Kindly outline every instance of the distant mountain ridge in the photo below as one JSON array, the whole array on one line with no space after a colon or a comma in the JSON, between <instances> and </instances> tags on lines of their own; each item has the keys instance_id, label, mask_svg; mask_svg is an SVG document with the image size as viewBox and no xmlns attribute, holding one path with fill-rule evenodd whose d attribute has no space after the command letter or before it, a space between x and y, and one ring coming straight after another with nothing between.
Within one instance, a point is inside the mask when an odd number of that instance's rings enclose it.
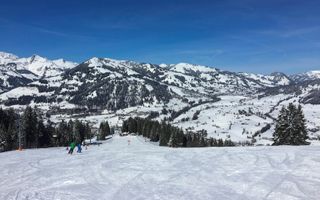
<instances>
[{"instance_id":1,"label":"distant mountain ridge","mask_svg":"<svg viewBox=\"0 0 320 200\"><path fill-rule=\"evenodd\" d=\"M19 58L19 57L15 55L10 53L0 52L0 64L4 67L8 65L13 65L17 67L18 68L28 70L36 75L41 77L45 76L46 77L58 75L62 73L67 69L75 67L77 63L63 60L65 59L50 60L46 58L42 57L38 55L32 55L31 57L23 58Z\"/></svg>"},{"instance_id":2,"label":"distant mountain ridge","mask_svg":"<svg viewBox=\"0 0 320 200\"><path fill-rule=\"evenodd\" d=\"M95 57L79 64L61 59L56 60L52 60L36 55L26 58L19 58L18 56L8 53L0 52L0 90L3 94L0 97L0 103L8 105L24 105L32 102L36 103L47 102L65 102L80 106L95 107L114 110L121 109L132 106L141 105L146 102L150 103L154 101L166 103L173 98L186 99L190 101L195 98L201 98L208 101L218 95L254 95L259 92L273 88L279 88L308 80L312 80L320 78L320 73L312 72L291 76L278 72L267 75L248 73L240 73L225 71L215 68L185 63L171 64L170 65L164 64L159 65L147 63L141 63L123 60L116 60L108 58L99 58ZM34 91L30 97L28 90ZM20 91L19 87L26 88ZM20 93L16 94L17 89Z\"/></svg>"},{"instance_id":3,"label":"distant mountain ridge","mask_svg":"<svg viewBox=\"0 0 320 200\"><path fill-rule=\"evenodd\" d=\"M179 127L187 131L199 131L215 138L229 139L242 143L271 144L274 127L274 122L282 106L291 103L301 103L306 115L309 135L315 142L320 136L320 126L318 126L320 102L320 79L319 73L315 71L289 76L280 72L276 72L269 75L226 71L216 68L185 63L171 64L154 64L94 57L78 64L60 59L52 60L35 55L27 58L20 58L16 55L0 52L0 106L5 109L12 108L22 111L27 105L34 106L46 112L47 117L54 122L76 118L82 120L89 121L94 127L104 120L108 120L112 125L120 126L124 119L137 116L165 122Z\"/></svg>"}]
</instances>

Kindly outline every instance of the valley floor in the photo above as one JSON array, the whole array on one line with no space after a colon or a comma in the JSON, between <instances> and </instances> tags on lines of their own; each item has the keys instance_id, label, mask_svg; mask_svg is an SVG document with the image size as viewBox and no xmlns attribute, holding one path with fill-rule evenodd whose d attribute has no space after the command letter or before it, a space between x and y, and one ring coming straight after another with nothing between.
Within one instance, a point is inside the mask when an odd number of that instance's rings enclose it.
<instances>
[{"instance_id":1,"label":"valley floor","mask_svg":"<svg viewBox=\"0 0 320 200\"><path fill-rule=\"evenodd\" d=\"M41 199L45 200L58 199L113 199L117 200L128 199L132 200L137 199L224 199L283 199L302 199L315 200L320 198L320 146L309 146L293 147L289 146L273 147L264 146L260 147L201 148L177 149L157 146L145 141L140 137L131 136L125 137L116 136L99 146L91 146L81 154L68 155L65 148L54 148L27 150L20 152L13 151L0 154L0 199Z\"/></svg>"}]
</instances>

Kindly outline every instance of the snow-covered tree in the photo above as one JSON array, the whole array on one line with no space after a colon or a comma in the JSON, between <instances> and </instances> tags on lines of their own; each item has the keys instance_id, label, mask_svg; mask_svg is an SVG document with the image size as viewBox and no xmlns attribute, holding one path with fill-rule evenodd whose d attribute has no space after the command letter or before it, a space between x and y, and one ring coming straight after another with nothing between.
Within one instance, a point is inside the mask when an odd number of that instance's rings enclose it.
<instances>
[{"instance_id":1,"label":"snow-covered tree","mask_svg":"<svg viewBox=\"0 0 320 200\"><path fill-rule=\"evenodd\" d=\"M305 121L301 105L300 104L297 108L293 103L290 103L286 109L284 105L280 111L277 121L274 134L273 133L274 141L273 145L305 145L309 143L305 141L307 138L308 140L306 128Z\"/></svg>"}]
</instances>

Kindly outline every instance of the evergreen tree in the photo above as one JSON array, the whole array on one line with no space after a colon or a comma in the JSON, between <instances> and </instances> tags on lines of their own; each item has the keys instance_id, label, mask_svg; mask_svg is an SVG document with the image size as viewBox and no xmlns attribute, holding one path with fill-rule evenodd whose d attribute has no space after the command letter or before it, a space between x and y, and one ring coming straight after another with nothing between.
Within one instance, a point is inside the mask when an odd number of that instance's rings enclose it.
<instances>
[{"instance_id":1,"label":"evergreen tree","mask_svg":"<svg viewBox=\"0 0 320 200\"><path fill-rule=\"evenodd\" d=\"M11 150L17 148L18 139L17 124L17 116L12 109L6 110L2 110L2 108L0 108L0 147L5 151Z\"/></svg>"},{"instance_id":2,"label":"evergreen tree","mask_svg":"<svg viewBox=\"0 0 320 200\"><path fill-rule=\"evenodd\" d=\"M301 105L300 104L297 108L293 103L290 103L287 108L283 107L280 111L277 121L274 134L273 133L274 138L274 142L273 145L305 145L310 143L306 142L307 138L308 139L306 126L305 124L305 120L302 109Z\"/></svg>"},{"instance_id":3,"label":"evergreen tree","mask_svg":"<svg viewBox=\"0 0 320 200\"><path fill-rule=\"evenodd\" d=\"M178 147L177 135L175 131L174 130L171 134L168 144L169 147Z\"/></svg>"},{"instance_id":4,"label":"evergreen tree","mask_svg":"<svg viewBox=\"0 0 320 200\"><path fill-rule=\"evenodd\" d=\"M161 130L159 136L159 145L162 146L167 146L167 145L169 141L171 136L170 133L169 129L169 125L167 124L163 121L161 125Z\"/></svg>"},{"instance_id":5,"label":"evergreen tree","mask_svg":"<svg viewBox=\"0 0 320 200\"><path fill-rule=\"evenodd\" d=\"M128 127L129 133L137 133L137 124L136 120L130 117L128 121Z\"/></svg>"},{"instance_id":6,"label":"evergreen tree","mask_svg":"<svg viewBox=\"0 0 320 200\"><path fill-rule=\"evenodd\" d=\"M288 133L285 131L287 131L287 127L289 127L288 120L288 110L283 106L280 111L278 117L276 125L274 135L273 133L274 141L274 145L286 144L285 143L287 136L288 138Z\"/></svg>"},{"instance_id":7,"label":"evergreen tree","mask_svg":"<svg viewBox=\"0 0 320 200\"><path fill-rule=\"evenodd\" d=\"M110 127L107 121L106 122L102 122L100 123L99 132L99 140L105 140L105 137L111 134Z\"/></svg>"},{"instance_id":8,"label":"evergreen tree","mask_svg":"<svg viewBox=\"0 0 320 200\"><path fill-rule=\"evenodd\" d=\"M23 142L23 146L27 148L32 148L37 147L37 142L38 138L36 138L37 136L37 121L35 113L32 108L28 106L25 110L22 119L22 132L24 140Z\"/></svg>"},{"instance_id":9,"label":"evergreen tree","mask_svg":"<svg viewBox=\"0 0 320 200\"><path fill-rule=\"evenodd\" d=\"M37 143L37 147L43 147L48 145L46 144L47 142L45 137L47 136L46 129L46 128L42 119L40 119L37 124L37 134L38 138Z\"/></svg>"},{"instance_id":10,"label":"evergreen tree","mask_svg":"<svg viewBox=\"0 0 320 200\"><path fill-rule=\"evenodd\" d=\"M99 131L98 140L105 140L106 134L106 132L104 130L104 124L105 123L101 122L99 127Z\"/></svg>"},{"instance_id":11,"label":"evergreen tree","mask_svg":"<svg viewBox=\"0 0 320 200\"><path fill-rule=\"evenodd\" d=\"M125 132L129 132L128 124L128 120L124 120L126 121L123 121L122 130L120 131Z\"/></svg>"},{"instance_id":12,"label":"evergreen tree","mask_svg":"<svg viewBox=\"0 0 320 200\"><path fill-rule=\"evenodd\" d=\"M293 126L294 130L293 132L293 136L291 139L291 143L295 145L306 145L310 143L306 142L307 138L308 139L306 123L306 121L303 113L302 106L299 104L296 110L296 112L294 116L294 122Z\"/></svg>"},{"instance_id":13,"label":"evergreen tree","mask_svg":"<svg viewBox=\"0 0 320 200\"><path fill-rule=\"evenodd\" d=\"M54 131L54 127L53 129L52 123L49 119L46 126L41 119L39 122L38 129L39 127L39 143L40 147L48 147L52 145L52 138Z\"/></svg>"},{"instance_id":14,"label":"evergreen tree","mask_svg":"<svg viewBox=\"0 0 320 200\"><path fill-rule=\"evenodd\" d=\"M222 139L220 139L222 138L218 139L217 144L218 147L220 147L224 146L224 143Z\"/></svg>"},{"instance_id":15,"label":"evergreen tree","mask_svg":"<svg viewBox=\"0 0 320 200\"><path fill-rule=\"evenodd\" d=\"M87 139L91 139L92 138L92 134L90 124L88 123L86 123L85 130L86 128L85 135L86 135L85 138Z\"/></svg>"},{"instance_id":16,"label":"evergreen tree","mask_svg":"<svg viewBox=\"0 0 320 200\"><path fill-rule=\"evenodd\" d=\"M111 135L111 131L108 121L106 121L105 124L105 128L106 134L107 136Z\"/></svg>"},{"instance_id":17,"label":"evergreen tree","mask_svg":"<svg viewBox=\"0 0 320 200\"><path fill-rule=\"evenodd\" d=\"M84 141L85 133L85 128L84 124L83 124L78 120L76 120L74 124L74 139L76 143L82 143Z\"/></svg>"},{"instance_id":18,"label":"evergreen tree","mask_svg":"<svg viewBox=\"0 0 320 200\"><path fill-rule=\"evenodd\" d=\"M67 132L66 134L67 139L66 141L68 146L71 142L75 141L75 122L74 122L70 119L67 126Z\"/></svg>"},{"instance_id":19,"label":"evergreen tree","mask_svg":"<svg viewBox=\"0 0 320 200\"><path fill-rule=\"evenodd\" d=\"M34 147L38 148L39 146L39 128L38 111L36 107L35 106L32 110L32 119L33 123L32 121L34 128L34 139L32 147L34 148ZM44 127L43 123L42 121L42 124Z\"/></svg>"},{"instance_id":20,"label":"evergreen tree","mask_svg":"<svg viewBox=\"0 0 320 200\"><path fill-rule=\"evenodd\" d=\"M68 125L63 119L59 124L56 130L57 139L57 143L56 145L60 146L64 146L69 144L71 142L70 137L70 135L73 133L68 130Z\"/></svg>"}]
</instances>

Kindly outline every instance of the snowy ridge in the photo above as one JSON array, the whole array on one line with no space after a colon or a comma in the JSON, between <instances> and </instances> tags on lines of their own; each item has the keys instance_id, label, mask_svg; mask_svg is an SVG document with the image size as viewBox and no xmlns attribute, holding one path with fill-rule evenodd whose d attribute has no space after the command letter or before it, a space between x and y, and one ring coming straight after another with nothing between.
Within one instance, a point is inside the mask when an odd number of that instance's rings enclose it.
<instances>
[{"instance_id":1,"label":"snowy ridge","mask_svg":"<svg viewBox=\"0 0 320 200\"><path fill-rule=\"evenodd\" d=\"M28 58L23 58L19 59L16 61L17 65L23 66L28 70L32 72L40 77L47 77L59 75L65 71L67 69L69 69L74 67L78 64L75 63L63 60L64 59L52 60L52 61L37 55L34 55Z\"/></svg>"},{"instance_id":2,"label":"snowy ridge","mask_svg":"<svg viewBox=\"0 0 320 200\"><path fill-rule=\"evenodd\" d=\"M18 59L19 58L15 55L10 53L2 52L0 50L0 64L6 64L6 63L14 61Z\"/></svg>"},{"instance_id":3,"label":"snowy ridge","mask_svg":"<svg viewBox=\"0 0 320 200\"><path fill-rule=\"evenodd\" d=\"M220 70L215 68L184 63L173 65L144 63L106 58L92 58L76 66L60 59L52 61L38 56L21 59L11 54L3 54L3 60L15 59L15 63L8 63L0 66L0 92L0 104L6 108L12 107L21 109L28 105L35 105L52 115L52 120L57 122L62 119L73 118L72 113L79 115L95 124L104 119L115 121L120 125L126 118L135 116L146 117L151 116L155 120L166 120L171 123L186 130L195 131L206 130L209 137L230 139L236 142L251 142L255 140L255 144L271 144L272 133L274 129L274 121L281 106L292 102L301 103L306 112L307 125L312 144L320 135L320 127L316 124L320 113L318 108L320 104L320 79L309 81L296 82L284 74L279 72L266 75L247 73L238 73ZM47 76L48 68L53 69L59 65L64 65L56 70L58 75ZM39 69L38 74L47 73L43 78L31 72ZM20 63L28 63L29 70Z\"/></svg>"},{"instance_id":4,"label":"snowy ridge","mask_svg":"<svg viewBox=\"0 0 320 200\"><path fill-rule=\"evenodd\" d=\"M316 70L307 72L304 73L291 75L290 78L296 82L299 82L308 81L320 79L320 70Z\"/></svg>"},{"instance_id":5,"label":"snowy ridge","mask_svg":"<svg viewBox=\"0 0 320 200\"><path fill-rule=\"evenodd\" d=\"M3 67L5 67L9 65L14 65L17 67L15 68L23 69L27 70L35 74L40 77L46 76L46 77L59 75L59 74L63 73L66 69L69 69L74 67L78 64L77 63L66 61L62 59L53 60L49 60L46 58L36 55L26 58L19 58L19 57L12 54L1 52L0 53L0 64L5 66Z\"/></svg>"},{"instance_id":6,"label":"snowy ridge","mask_svg":"<svg viewBox=\"0 0 320 200\"><path fill-rule=\"evenodd\" d=\"M39 79L47 78L60 75L68 69L74 68L77 64L72 62L66 61L62 59L52 60L52 61L37 55L32 56L27 58L19 58L18 56L8 53L0 52L0 93L13 89L20 86L25 86L30 83Z\"/></svg>"},{"instance_id":7,"label":"snowy ridge","mask_svg":"<svg viewBox=\"0 0 320 200\"><path fill-rule=\"evenodd\" d=\"M206 67L208 66L195 65L187 63L177 63L179 64L171 65L170 64L170 68L173 72L174 71L182 73L195 72L207 73L208 72L216 72L218 71L214 68Z\"/></svg>"}]
</instances>

